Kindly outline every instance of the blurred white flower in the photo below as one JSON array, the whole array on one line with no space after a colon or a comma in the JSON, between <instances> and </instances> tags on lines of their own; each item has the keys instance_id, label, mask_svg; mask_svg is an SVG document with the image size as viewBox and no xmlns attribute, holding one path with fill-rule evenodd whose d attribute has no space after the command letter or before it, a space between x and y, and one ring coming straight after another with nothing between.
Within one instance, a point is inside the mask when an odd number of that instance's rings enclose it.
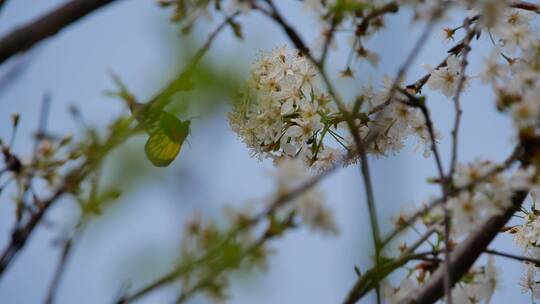
<instances>
[{"instance_id":1,"label":"blurred white flower","mask_svg":"<svg viewBox=\"0 0 540 304\"><path fill-rule=\"evenodd\" d=\"M278 213L279 217L283 218L292 212L296 212L304 223L312 229L320 231L327 234L337 234L338 230L333 218L332 211L325 206L322 193L315 185L309 189L303 192L286 204L287 208L281 208ZM271 197L277 198L295 191L305 183L312 177L308 168L304 162L298 159L285 158L281 160L277 161L277 170L274 174L277 187L275 194Z\"/></svg>"}]
</instances>

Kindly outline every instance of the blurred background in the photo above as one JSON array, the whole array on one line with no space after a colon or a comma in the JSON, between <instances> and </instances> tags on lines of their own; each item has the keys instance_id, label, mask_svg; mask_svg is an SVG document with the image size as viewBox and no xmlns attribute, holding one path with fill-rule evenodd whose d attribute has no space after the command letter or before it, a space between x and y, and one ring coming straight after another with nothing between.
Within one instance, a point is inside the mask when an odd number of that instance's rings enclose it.
<instances>
[{"instance_id":1,"label":"blurred background","mask_svg":"<svg viewBox=\"0 0 540 304\"><path fill-rule=\"evenodd\" d=\"M93 218L74 250L57 296L57 303L110 303L126 283L136 288L153 280L173 267L177 257L184 224L197 212L208 218L224 219L223 206L240 206L272 192L271 163L251 158L247 149L229 128L226 116L228 106L224 102L210 112L185 114L200 117L192 122L192 135L177 159L167 168L153 168L144 156L144 136L135 137L107 158L104 183L116 184L123 191L121 198L105 210L102 216ZM105 96L104 90L114 88L109 72L115 71L140 100L148 100L175 76L195 49L204 42L209 32L222 20L221 16L199 22L190 36L182 38L178 25L169 21L171 12L158 6L154 1L122 0L95 12L24 54L0 66L0 76L20 61L17 78L0 88L0 137L9 139L12 113L21 112L21 123L14 150L29 157L33 142L32 135L37 128L41 100L48 91L53 100L47 129L54 134L80 136L81 126L73 120L68 111L69 105L77 105L87 125L102 127L126 110L121 101ZM327 203L333 210L341 234L335 237L322 236L302 227L271 243L273 252L266 272L234 273L230 291L230 303L336 303L342 300L356 279L353 264L366 271L372 262L371 234L359 168L351 167L339 171L321 183ZM72 227L78 218L78 206L66 197L46 217L55 225L40 228L0 281L0 304L39 303L43 300L60 252L53 240ZM381 226L384 231L392 229L390 220L404 204L420 204L430 197L439 195L439 188L425 184L426 178L436 174L433 160L423 158L421 149L417 151L412 140L398 155L371 159L373 179ZM327 62L331 74L345 96L354 96L361 84L371 80L379 88L384 74L394 75L424 26L410 22L411 13L405 10L387 19L387 28L366 44L381 55L381 63L376 69L365 63L355 65L355 79L341 78L338 72L344 68L349 46L342 36ZM503 160L513 149L513 136L510 121L496 112L490 91L475 80L465 94L463 104L464 111L459 157L462 162L477 159ZM249 65L256 60L258 54L288 42L282 31L258 13L253 12L237 20L243 27L244 41L237 40L229 28L220 34L204 62L223 74L234 72L240 78L246 78ZM0 14L0 34L4 34L64 2L19 0L8 2ZM451 16L439 24L408 73L407 80L414 80L425 73L422 63L437 65L450 45L443 42L438 32L445 26L461 25L463 15ZM284 14L312 46L320 30L315 16L305 11L301 1L276 1ZM448 164L450 133L454 116L452 102L431 91L428 100L437 127L443 135L441 150ZM521 293L517 283L522 270L518 263L497 259L497 264L504 272L502 287L492 303L506 303L510 297L517 303L528 301L529 295ZM14 219L13 193L5 192L0 199L0 249L7 244ZM489 43L487 37L482 37L473 48L470 72L479 74ZM173 285L143 298L139 303L168 303L177 297L179 286ZM510 238L501 237L493 248L516 251ZM206 303L207 299L195 297L192 303ZM372 303L375 299L368 297L363 302Z\"/></svg>"}]
</instances>

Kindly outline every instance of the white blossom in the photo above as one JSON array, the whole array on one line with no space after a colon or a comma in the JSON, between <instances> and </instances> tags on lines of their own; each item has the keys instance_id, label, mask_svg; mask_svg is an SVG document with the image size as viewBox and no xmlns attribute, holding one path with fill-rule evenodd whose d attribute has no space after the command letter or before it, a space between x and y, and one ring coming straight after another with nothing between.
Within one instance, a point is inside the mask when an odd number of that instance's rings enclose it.
<instances>
[{"instance_id":1,"label":"white blossom","mask_svg":"<svg viewBox=\"0 0 540 304\"><path fill-rule=\"evenodd\" d=\"M327 98L319 89L316 78L317 73L315 68L306 57L290 49L285 45L268 54L263 54L259 60L253 65L251 78L247 83L246 90L229 115L229 119L231 127L251 150L254 155L276 159L282 157L301 157L307 164L315 160L316 151L312 151L311 143L320 141L320 131L324 126L321 114L330 114L330 109Z\"/></svg>"},{"instance_id":2,"label":"white blossom","mask_svg":"<svg viewBox=\"0 0 540 304\"><path fill-rule=\"evenodd\" d=\"M540 284L536 282L539 281L535 278L537 273L537 269L538 268L533 265L528 264L527 263L525 272L521 279L519 283L522 289L522 292L526 293L527 292L531 292L534 298L536 299L540 299Z\"/></svg>"},{"instance_id":3,"label":"white blossom","mask_svg":"<svg viewBox=\"0 0 540 304\"><path fill-rule=\"evenodd\" d=\"M434 69L428 65L425 66L429 73L430 73L430 77L427 82L428 87L433 90L440 90L445 96L450 97L456 94L456 93L460 79L461 65L460 60L456 55L452 55L448 57L445 66Z\"/></svg>"}]
</instances>

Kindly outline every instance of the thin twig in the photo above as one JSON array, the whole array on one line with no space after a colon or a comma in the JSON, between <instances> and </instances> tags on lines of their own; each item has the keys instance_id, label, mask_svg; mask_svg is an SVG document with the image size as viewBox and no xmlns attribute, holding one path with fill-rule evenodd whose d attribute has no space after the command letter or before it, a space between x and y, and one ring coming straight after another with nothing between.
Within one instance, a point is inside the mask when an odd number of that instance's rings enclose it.
<instances>
[{"instance_id":1,"label":"thin twig","mask_svg":"<svg viewBox=\"0 0 540 304\"><path fill-rule=\"evenodd\" d=\"M505 160L501 165L497 166L482 176L472 181L465 185L459 187L455 187L450 190L447 196L447 198L455 197L464 191L467 191L475 187L475 186L504 171L511 167L522 155L522 149L518 146L513 151ZM385 246L399 234L404 230L411 225L424 214L425 214L430 210L439 205L444 203L444 197L440 197L430 202L426 207L422 208L410 216L398 227L389 233L387 235L382 241L382 246Z\"/></svg>"},{"instance_id":2,"label":"thin twig","mask_svg":"<svg viewBox=\"0 0 540 304\"><path fill-rule=\"evenodd\" d=\"M16 255L24 246L29 237L31 236L35 229L42 220L43 216L56 201L65 194L69 192L91 172L92 168L95 168L107 153L116 147L129 137L137 133L136 128L130 130L125 134L119 138L109 138L109 142L106 143L98 156L93 156L80 166L69 173L61 184L53 193L50 197L42 201L39 210L30 217L23 227L15 227L13 230L11 240L0 256L0 277ZM198 63L207 51L217 35L224 27L228 23L225 22L218 27L219 29L212 32L209 38L193 58L193 62ZM149 103L155 103L164 106L171 101L163 96L170 96L173 92L174 82L166 88L156 97ZM192 72L196 64L191 63L188 67L182 74L186 75ZM72 3L79 3L81 0L77 0ZM0 44L0 55L2 46ZM236 14L228 18L233 18Z\"/></svg>"},{"instance_id":3,"label":"thin twig","mask_svg":"<svg viewBox=\"0 0 540 304\"><path fill-rule=\"evenodd\" d=\"M388 96L384 102L370 110L369 115L377 113L381 111L385 108L392 102L401 82L405 76L408 69L414 60L419 54L424 46L431 33L439 15L443 12L446 7L446 2L443 1L443 4L437 5L437 9L433 12L424 30L420 36L415 43L411 51L406 58L399 68L396 76L391 86L389 91Z\"/></svg>"},{"instance_id":4,"label":"thin twig","mask_svg":"<svg viewBox=\"0 0 540 304\"><path fill-rule=\"evenodd\" d=\"M470 28L470 20L471 19L467 18L464 23L464 27L467 33L464 41L463 42L463 48L459 79L456 93L454 97L455 119L453 128L451 132L452 138L452 146L451 161L448 176L447 174L448 180L451 180L455 171L458 157L459 129L461 120L462 112L460 101L461 99L462 92L465 86L466 78L465 74L468 63L468 56L471 48L470 46L471 42L477 31L476 27Z\"/></svg>"},{"instance_id":5,"label":"thin twig","mask_svg":"<svg viewBox=\"0 0 540 304\"><path fill-rule=\"evenodd\" d=\"M352 288L344 302L344 304L352 304L357 302L357 300L361 298L374 288L388 275L398 268L406 264L408 261L424 257L429 254L435 254L435 251L420 253L413 253L437 230L434 228L430 228L416 241L409 247L398 257L395 260L387 262L369 270L357 280L354 287Z\"/></svg>"},{"instance_id":6,"label":"thin twig","mask_svg":"<svg viewBox=\"0 0 540 304\"><path fill-rule=\"evenodd\" d=\"M69 258L73 250L74 245L80 237L84 228L86 220L85 216L76 226L75 230L72 235L68 239L64 241L61 252L59 260L51 281L44 303L46 304L50 304L54 303L54 300L60 285L62 277L65 272Z\"/></svg>"},{"instance_id":7,"label":"thin twig","mask_svg":"<svg viewBox=\"0 0 540 304\"><path fill-rule=\"evenodd\" d=\"M409 101L404 103L420 109L423 115L430 139L430 145L436 164L439 175L439 182L441 187L442 199L444 203L443 208L444 215L443 216L445 251L445 285L444 283L445 289L446 300L448 304L452 304L450 269L450 254L450 214L446 203L448 200L448 182L442 164L442 160L438 151L435 132L432 119L424 100L420 100L405 90L401 92L408 97Z\"/></svg>"},{"instance_id":8,"label":"thin twig","mask_svg":"<svg viewBox=\"0 0 540 304\"><path fill-rule=\"evenodd\" d=\"M43 217L46 212L60 197L64 195L67 190L64 185L60 186L49 198L42 202L42 207L31 217L26 225L22 228L17 227L13 230L10 243L7 246L0 257L0 277L20 250L23 248L27 240Z\"/></svg>"},{"instance_id":9,"label":"thin twig","mask_svg":"<svg viewBox=\"0 0 540 304\"><path fill-rule=\"evenodd\" d=\"M190 299L194 294L200 290L204 289L214 278L224 271L228 267L222 266L213 270L201 279L189 289L183 290L177 299L176 304L184 303ZM263 235L244 251L238 258L241 260L247 256L248 256L263 246L264 246L267 241L276 236L275 234L269 233L264 233Z\"/></svg>"},{"instance_id":10,"label":"thin twig","mask_svg":"<svg viewBox=\"0 0 540 304\"><path fill-rule=\"evenodd\" d=\"M466 41L474 37L475 33L471 32L468 32L465 37L462 38L458 43L453 46L447 51L448 55L434 68L437 69L446 66L448 58L453 55L459 55L463 49ZM419 93L432 75L430 73L426 73L426 74L414 82L406 86L406 88L415 92L415 93ZM480 16L477 15L470 18L465 22L473 22L477 21Z\"/></svg>"},{"instance_id":11,"label":"thin twig","mask_svg":"<svg viewBox=\"0 0 540 304\"><path fill-rule=\"evenodd\" d=\"M337 24L337 19L334 14L331 19L330 25L330 29L325 33L325 41L323 45L323 50L320 58L318 62L320 66L324 67L330 46L332 43L335 32L335 31Z\"/></svg>"},{"instance_id":12,"label":"thin twig","mask_svg":"<svg viewBox=\"0 0 540 304\"><path fill-rule=\"evenodd\" d=\"M356 156L351 154L340 161L334 164L331 168L316 175L310 178L297 187L275 198L266 209L248 219L244 220L239 227L231 231L225 239L227 241L247 229L253 227L277 211L291 201L313 187L326 177L336 170L341 167ZM123 304L131 302L141 298L149 293L177 280L186 270L182 268L176 268L144 287L130 294L120 297L117 304ZM198 264L206 259L206 255L192 263ZM217 244L215 248L219 248L219 244Z\"/></svg>"},{"instance_id":13,"label":"thin twig","mask_svg":"<svg viewBox=\"0 0 540 304\"><path fill-rule=\"evenodd\" d=\"M170 97L179 91L184 90L189 90L190 88L188 84L196 68L202 59L206 54L217 37L232 20L241 13L237 11L224 19L208 36L204 44L200 47L180 74L180 76L175 79L163 89L154 97L151 100L148 104L155 108L164 108L170 101Z\"/></svg>"},{"instance_id":14,"label":"thin twig","mask_svg":"<svg viewBox=\"0 0 540 304\"><path fill-rule=\"evenodd\" d=\"M298 34L284 19L271 0L266 0L272 10L270 15L266 15L273 19L276 23L280 25L297 49L303 52L307 57L317 68L328 90L329 95L333 98L337 106L344 116L352 136L356 144L357 152L361 159L362 167L362 173L367 195L368 206L375 214L375 206L373 193L365 149L365 144L361 138L354 124L354 119L341 98L337 93L327 75L324 69L310 53L306 45ZM378 239L379 231L376 217L372 219L376 242Z\"/></svg>"},{"instance_id":15,"label":"thin twig","mask_svg":"<svg viewBox=\"0 0 540 304\"><path fill-rule=\"evenodd\" d=\"M507 258L523 262L531 263L535 265L536 267L540 267L540 259L537 259L525 256L521 256L503 252L491 249L487 249L483 251L486 253L491 254Z\"/></svg>"}]
</instances>

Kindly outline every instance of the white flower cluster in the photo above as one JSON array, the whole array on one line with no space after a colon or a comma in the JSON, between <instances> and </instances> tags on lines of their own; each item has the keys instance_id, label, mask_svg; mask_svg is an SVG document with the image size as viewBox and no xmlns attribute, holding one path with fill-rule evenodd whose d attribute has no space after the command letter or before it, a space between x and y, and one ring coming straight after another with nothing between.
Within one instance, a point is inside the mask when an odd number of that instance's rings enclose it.
<instances>
[{"instance_id":1,"label":"white flower cluster","mask_svg":"<svg viewBox=\"0 0 540 304\"><path fill-rule=\"evenodd\" d=\"M536 33L530 23L534 17L534 13L532 12L514 9L506 10L502 17L494 28L493 33L499 40L500 45L504 51L509 53L511 56L520 50L525 50L529 49L537 38Z\"/></svg>"},{"instance_id":2,"label":"white flower cluster","mask_svg":"<svg viewBox=\"0 0 540 304\"><path fill-rule=\"evenodd\" d=\"M303 192L294 199L287 203L287 205L280 209L276 216L283 218L292 212L295 212L301 218L302 222L309 226L311 229L323 232L329 234L336 234L338 230L333 218L331 210L326 207L323 201L323 196L320 190L313 186L311 189ZM310 172L304 163L298 159L292 159L288 158L277 161L277 170L274 175L276 182L276 191L272 196L271 202L275 199L291 193L306 183L311 176Z\"/></svg>"},{"instance_id":3,"label":"white flower cluster","mask_svg":"<svg viewBox=\"0 0 540 304\"><path fill-rule=\"evenodd\" d=\"M540 218L537 210L533 210L533 212L529 213L526 217L523 224L514 228L515 236L515 240L517 244L521 246L526 250L530 250L530 253L534 253L534 256L540 256Z\"/></svg>"},{"instance_id":4,"label":"white flower cluster","mask_svg":"<svg viewBox=\"0 0 540 304\"><path fill-rule=\"evenodd\" d=\"M500 38L502 50L509 56L516 56L515 58L507 59L502 63L497 64L496 59L491 59L488 65L490 69L484 73L492 77L485 76L492 84L498 95L498 106L502 109L509 109L516 125L521 130L528 130L537 132L540 115L540 105L538 98L540 91L540 41L529 23L531 16L524 12L514 10L506 13L503 23L496 28L495 32Z\"/></svg>"},{"instance_id":5,"label":"white flower cluster","mask_svg":"<svg viewBox=\"0 0 540 304\"><path fill-rule=\"evenodd\" d=\"M496 164L488 161L476 161L470 164L458 166L453 178L455 187L464 189L456 196L449 199L446 203L450 211L451 229L450 244L461 240L492 216L500 213L511 205L513 196L518 191L534 191L538 189L536 170L531 166L514 170L512 174L499 173ZM471 270L453 290L453 298L456 303L488 303L499 284L492 257L490 257L486 266ZM384 295L389 303L397 303L424 282L428 280L432 270L438 266L426 262L407 269L412 269L397 287L386 286ZM536 211L527 214L523 225L512 228L511 232L515 234L516 240L525 250L527 256L540 259L540 212ZM535 278L540 276L540 267L527 263L527 272L521 283L525 291L531 290L540 297L540 286ZM436 228L442 235L443 206L438 206L422 216L422 223L426 229ZM403 225L414 211L402 210L401 215L394 221L397 226ZM439 236L429 243L429 247L434 250L444 246L442 238ZM404 244L399 246L400 252L404 252L408 247Z\"/></svg>"},{"instance_id":6,"label":"white flower cluster","mask_svg":"<svg viewBox=\"0 0 540 304\"><path fill-rule=\"evenodd\" d=\"M539 45L537 35L530 23L534 16L534 12L508 8L508 2L500 0L488 0L474 1L468 0L463 3L467 8L472 8L476 11L470 16L480 16L479 21L488 28L493 40L496 44L483 72L481 78L484 83L491 83L502 98L504 102L517 104L511 109L518 121L528 123L533 115L535 119L540 116L540 107L537 102L516 103L516 98L528 92L533 91L532 95L537 96L534 91L538 89L530 85L537 82L539 69L535 64L538 60L539 50L534 46ZM461 72L461 66L460 57L452 54L447 60L445 65L435 69L427 65L425 66L431 75L426 85L433 90L440 90L445 96L450 97L456 94ZM455 32L464 27L448 28L443 29L443 35L446 40L453 40ZM468 80L466 76L463 89L467 88Z\"/></svg>"},{"instance_id":7,"label":"white flower cluster","mask_svg":"<svg viewBox=\"0 0 540 304\"><path fill-rule=\"evenodd\" d=\"M540 259L540 213L533 205L530 211L522 210L525 214L523 218L523 224L513 227L510 232L514 234L514 240L523 250L525 256L535 259ZM540 299L540 265L536 265L533 263L524 263L525 270L520 283L523 292L531 292L534 298Z\"/></svg>"},{"instance_id":8,"label":"white flower cluster","mask_svg":"<svg viewBox=\"0 0 540 304\"><path fill-rule=\"evenodd\" d=\"M319 90L316 79L317 71L310 61L298 52L293 51L284 46L274 50L269 54L263 54L258 62L253 66L251 76L242 95L229 115L229 119L231 127L251 150L254 155L276 159L285 158L298 158L310 165L315 164L321 167L327 167L341 157L341 153L324 145L323 136L331 126L324 119L331 115L330 99Z\"/></svg>"},{"instance_id":9,"label":"white flower cluster","mask_svg":"<svg viewBox=\"0 0 540 304\"><path fill-rule=\"evenodd\" d=\"M317 70L306 57L283 46L268 54L264 54L252 69L251 77L229 116L229 121L232 129L250 149L252 154L260 158L265 157L277 160L285 158L296 158L317 169L328 169L343 157L343 152L331 146L325 138L329 137L349 150L355 150L349 128L344 120L344 115L333 108L330 104L331 99L319 90L317 83ZM421 111L398 100L406 98L401 94L394 94L393 99L387 106L381 107L388 102L393 81L386 76L383 81L384 87L379 91L375 91L371 85L364 87L357 100L360 104L355 120L355 124L364 139L376 134L375 138L367 147L367 152L376 155L384 155L397 152L404 146L405 139L411 135L416 135L418 141L424 148L424 155L429 157L431 140ZM343 138L348 131L349 137ZM436 131L436 140L440 137ZM380 111L374 111L380 106Z\"/></svg>"},{"instance_id":10,"label":"white flower cluster","mask_svg":"<svg viewBox=\"0 0 540 304\"><path fill-rule=\"evenodd\" d=\"M535 299L540 299L540 285L538 277L538 267L532 264L525 264L525 272L521 279L519 283L524 293L530 292Z\"/></svg>"},{"instance_id":11,"label":"white flower cluster","mask_svg":"<svg viewBox=\"0 0 540 304\"><path fill-rule=\"evenodd\" d=\"M455 187L465 187L474 184L469 191L463 191L459 195L448 200L447 204L451 213L452 231L453 238L458 238L466 235L473 230L486 219L502 211L512 204L512 196L516 191L529 190L534 186L533 182L535 173L534 167L530 167L523 169L517 169L509 178L502 173L492 174L495 169L495 164L488 161L477 161L470 164L459 166L454 176ZM477 181L484 179L481 183ZM443 212L439 210L436 212Z\"/></svg>"},{"instance_id":12,"label":"white flower cluster","mask_svg":"<svg viewBox=\"0 0 540 304\"><path fill-rule=\"evenodd\" d=\"M485 266L471 268L465 279L456 284L452 291L452 296L454 303L467 304L488 303L499 283L498 272L494 264L493 257L490 255ZM411 269L411 271L406 277L402 279L398 286L394 287L387 282L383 283L383 295L387 303L392 304L399 303L413 292L429 278L429 267L419 266Z\"/></svg>"},{"instance_id":13,"label":"white flower cluster","mask_svg":"<svg viewBox=\"0 0 540 304\"><path fill-rule=\"evenodd\" d=\"M377 155L386 155L390 153L396 153L404 147L404 143L407 138L412 135L416 136L419 144L423 147L425 157L429 156L431 151L430 147L431 141L424 117L419 109L405 104L399 100L406 100L406 97L398 93L394 93L391 102L375 115L366 122L358 121L360 132L363 138L368 138L373 132L377 132L377 135L367 148L367 152ZM361 111L365 113L371 113L377 108L389 101L391 88L394 81L386 75L383 80L383 88L379 91L375 91L371 85L364 87L360 98L362 101ZM435 131L436 141L440 137L439 133ZM346 128L343 122L340 126ZM352 139L349 140L352 147Z\"/></svg>"},{"instance_id":14,"label":"white flower cluster","mask_svg":"<svg viewBox=\"0 0 540 304\"><path fill-rule=\"evenodd\" d=\"M516 126L521 130L534 134L538 132L540 117L540 105L538 98L540 91L540 42L536 31L530 23L534 16L534 12L507 8L505 1L473 1L485 5L495 5L499 8L492 10L498 12L490 27L490 31L496 44L489 57L486 61L485 67L480 76L481 81L492 86L497 96L497 105L499 109L510 112ZM447 97L455 93L459 69L459 60L449 58L447 67L432 71L432 76L428 83L429 88L441 90ZM493 16L494 14L483 14L482 16Z\"/></svg>"}]
</instances>

